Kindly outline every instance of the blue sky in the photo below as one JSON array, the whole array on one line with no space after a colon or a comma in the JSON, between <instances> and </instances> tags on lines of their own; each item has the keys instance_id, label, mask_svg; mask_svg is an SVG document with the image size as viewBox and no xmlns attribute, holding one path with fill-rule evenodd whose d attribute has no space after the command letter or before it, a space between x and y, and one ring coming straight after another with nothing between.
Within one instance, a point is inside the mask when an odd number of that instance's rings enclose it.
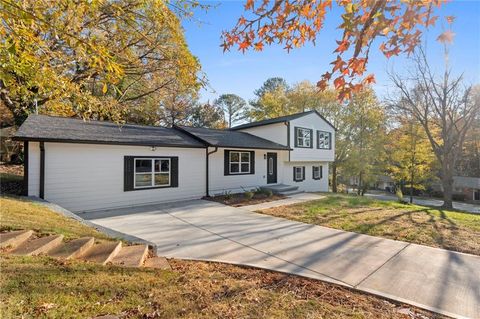
<instances>
[{"instance_id":1,"label":"blue sky","mask_svg":"<svg viewBox=\"0 0 480 319\"><path fill-rule=\"evenodd\" d=\"M198 57L212 87L201 91L201 100L212 100L220 94L234 93L249 101L253 96L253 92L268 78L277 76L285 78L289 84L305 80L316 83L322 73L330 69L329 63L335 58L333 52L336 44L334 40L339 38L341 31L335 28L340 22L339 10L330 11L315 46L310 44L302 48L287 52L277 45L267 47L261 52L249 51L243 54L235 49L224 53L219 45L222 30L231 29L243 11L244 1L228 1L214 2L204 2L210 4L219 3L218 7L211 9L207 12L195 12L195 20L183 23L188 44L192 53ZM455 40L450 49L450 63L454 71L458 73L464 72L465 79L470 83L480 83L480 0L463 1L453 0L437 11L441 18L435 28L429 30L427 36L429 57L432 65L443 66L443 55L440 45L434 40L441 32L445 16L453 15L457 18L452 28L456 35ZM402 57L395 57L388 60L376 49L370 54L369 71L376 74L377 83L374 87L380 97L390 90L386 70L393 68L398 72L404 71L408 61Z\"/></svg>"}]
</instances>

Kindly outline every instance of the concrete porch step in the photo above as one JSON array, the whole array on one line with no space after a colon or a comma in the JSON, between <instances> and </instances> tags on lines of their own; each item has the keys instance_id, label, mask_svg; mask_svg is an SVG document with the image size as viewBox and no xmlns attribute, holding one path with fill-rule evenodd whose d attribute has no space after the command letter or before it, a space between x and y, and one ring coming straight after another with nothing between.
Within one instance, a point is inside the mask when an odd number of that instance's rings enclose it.
<instances>
[{"instance_id":1,"label":"concrete porch step","mask_svg":"<svg viewBox=\"0 0 480 319\"><path fill-rule=\"evenodd\" d=\"M58 258L66 259L77 258L81 257L85 252L93 246L94 242L94 237L85 237L77 239L65 242L48 252L47 255L51 257Z\"/></svg>"},{"instance_id":2,"label":"concrete porch step","mask_svg":"<svg viewBox=\"0 0 480 319\"><path fill-rule=\"evenodd\" d=\"M294 195L302 193L304 193L304 191L298 190L293 190L291 191L286 191L277 193L280 195L287 196L289 196Z\"/></svg>"},{"instance_id":3,"label":"concrete porch step","mask_svg":"<svg viewBox=\"0 0 480 319\"><path fill-rule=\"evenodd\" d=\"M110 262L114 265L126 267L139 267L143 266L148 254L148 245L135 245L131 246L126 246L122 247L118 253Z\"/></svg>"},{"instance_id":4,"label":"concrete porch step","mask_svg":"<svg viewBox=\"0 0 480 319\"><path fill-rule=\"evenodd\" d=\"M298 186L287 185L283 184L277 184L279 185L274 185L262 186L261 189L264 190L270 190L275 194L279 194L283 192L295 191L298 190Z\"/></svg>"},{"instance_id":5,"label":"concrete porch step","mask_svg":"<svg viewBox=\"0 0 480 319\"><path fill-rule=\"evenodd\" d=\"M61 244L64 236L62 235L55 235L51 236L48 236L30 240L26 241L10 252L13 254L16 255L37 255L42 253L46 253Z\"/></svg>"},{"instance_id":6,"label":"concrete porch step","mask_svg":"<svg viewBox=\"0 0 480 319\"><path fill-rule=\"evenodd\" d=\"M33 234L33 230L20 230L18 231L14 231L2 233L0 233L0 248L5 248L9 247L9 248L13 249L17 247L28 239Z\"/></svg>"},{"instance_id":7,"label":"concrete porch step","mask_svg":"<svg viewBox=\"0 0 480 319\"><path fill-rule=\"evenodd\" d=\"M121 250L122 246L121 242L106 242L102 243L98 243L89 248L80 259L97 263L99 263L104 265L111 261L118 253Z\"/></svg>"}]
</instances>

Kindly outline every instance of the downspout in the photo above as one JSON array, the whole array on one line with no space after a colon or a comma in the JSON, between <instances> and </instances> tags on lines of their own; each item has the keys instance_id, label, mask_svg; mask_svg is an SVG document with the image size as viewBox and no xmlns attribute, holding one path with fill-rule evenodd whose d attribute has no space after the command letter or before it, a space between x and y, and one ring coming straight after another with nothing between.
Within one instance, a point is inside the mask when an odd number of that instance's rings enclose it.
<instances>
[{"instance_id":1,"label":"downspout","mask_svg":"<svg viewBox=\"0 0 480 319\"><path fill-rule=\"evenodd\" d=\"M290 154L291 150L290 143L290 123L291 122L287 121L283 123L287 126L287 139L288 155L288 160L290 163Z\"/></svg>"},{"instance_id":2,"label":"downspout","mask_svg":"<svg viewBox=\"0 0 480 319\"><path fill-rule=\"evenodd\" d=\"M207 146L206 151L206 197L210 197L209 192L209 156L214 153L218 151L218 147L215 147L213 151L209 152Z\"/></svg>"}]
</instances>

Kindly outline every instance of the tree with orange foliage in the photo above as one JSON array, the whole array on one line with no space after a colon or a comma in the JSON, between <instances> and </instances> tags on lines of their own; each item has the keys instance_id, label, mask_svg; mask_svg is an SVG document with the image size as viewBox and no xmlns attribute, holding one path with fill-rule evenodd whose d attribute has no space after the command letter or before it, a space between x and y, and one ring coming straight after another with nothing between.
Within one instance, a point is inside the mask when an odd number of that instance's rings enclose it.
<instances>
[{"instance_id":1,"label":"tree with orange foliage","mask_svg":"<svg viewBox=\"0 0 480 319\"><path fill-rule=\"evenodd\" d=\"M374 40L380 39L379 49L388 58L404 53L411 54L416 46L420 43L423 29L433 26L438 18L433 13L433 9L441 6L446 0L413 1L397 0L286 0L266 0L256 3L252 0L246 0L245 11L250 12L249 17L241 16L233 29L229 31L224 31L222 36L223 42L221 46L226 50L236 47L243 52L250 49L261 51L265 45L280 44L288 51L294 48L302 47L308 42L314 43L318 34L323 27L327 12L331 10L335 2L337 6L343 9L342 22L338 27L343 30L342 37L337 41L337 46L334 52L337 56L332 63L332 68L323 74L317 85L321 90L327 88L329 81L332 81L340 99L349 98L352 93L360 91L364 86L376 82L373 74L366 74L370 50ZM453 21L454 17L446 17Z\"/></svg>"}]
</instances>

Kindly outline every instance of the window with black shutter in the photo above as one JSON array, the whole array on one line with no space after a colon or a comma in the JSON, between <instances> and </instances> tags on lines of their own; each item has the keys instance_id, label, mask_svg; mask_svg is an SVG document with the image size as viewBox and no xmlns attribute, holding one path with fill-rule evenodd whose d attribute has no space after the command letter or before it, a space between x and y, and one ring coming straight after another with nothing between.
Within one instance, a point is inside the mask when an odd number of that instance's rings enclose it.
<instances>
[{"instance_id":1,"label":"window with black shutter","mask_svg":"<svg viewBox=\"0 0 480 319\"><path fill-rule=\"evenodd\" d=\"M128 191L159 188L174 187L178 187L178 157L153 157L131 156L124 156L124 190Z\"/></svg>"},{"instance_id":2,"label":"window with black shutter","mask_svg":"<svg viewBox=\"0 0 480 319\"><path fill-rule=\"evenodd\" d=\"M255 152L253 151L224 150L224 175L238 175L255 174Z\"/></svg>"},{"instance_id":3,"label":"window with black shutter","mask_svg":"<svg viewBox=\"0 0 480 319\"><path fill-rule=\"evenodd\" d=\"M305 180L305 167L304 167L297 166L293 167L293 180L296 182L300 182L304 180Z\"/></svg>"}]
</instances>

